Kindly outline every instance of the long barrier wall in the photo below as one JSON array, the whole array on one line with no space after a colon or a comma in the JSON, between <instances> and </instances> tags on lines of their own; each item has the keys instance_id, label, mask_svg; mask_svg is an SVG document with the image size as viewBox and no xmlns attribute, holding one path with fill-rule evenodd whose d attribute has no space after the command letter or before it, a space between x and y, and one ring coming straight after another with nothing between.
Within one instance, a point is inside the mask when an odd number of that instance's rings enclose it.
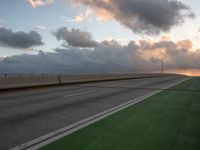
<instances>
[{"instance_id":1,"label":"long barrier wall","mask_svg":"<svg viewBox=\"0 0 200 150\"><path fill-rule=\"evenodd\" d=\"M68 84L72 83L91 82L100 81L119 80L127 79L140 78L156 77L167 76L176 76L173 74L105 74L81 75L23 75L23 74L19 76L10 76L8 75L0 76L0 90L11 89L21 88L30 87L44 86L57 85Z\"/></svg>"},{"instance_id":2,"label":"long barrier wall","mask_svg":"<svg viewBox=\"0 0 200 150\"><path fill-rule=\"evenodd\" d=\"M43 86L52 85L56 85L60 84L60 83L57 76L21 76L17 77L0 77L0 89L6 89L21 88L28 87Z\"/></svg>"}]
</instances>

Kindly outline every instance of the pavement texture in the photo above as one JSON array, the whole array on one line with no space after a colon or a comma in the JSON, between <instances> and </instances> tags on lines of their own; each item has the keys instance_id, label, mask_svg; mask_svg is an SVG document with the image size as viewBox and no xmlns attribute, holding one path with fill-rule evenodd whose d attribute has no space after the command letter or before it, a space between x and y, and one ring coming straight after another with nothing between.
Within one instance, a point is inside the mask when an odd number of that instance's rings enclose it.
<instances>
[{"instance_id":1,"label":"pavement texture","mask_svg":"<svg viewBox=\"0 0 200 150\"><path fill-rule=\"evenodd\" d=\"M13 91L1 92L0 97L0 150L6 150L24 143L58 129L62 128L66 126L95 114L99 113L103 111L121 104L130 100L146 94L153 91L157 89L161 89L166 86L181 80L185 77L176 76L178 77L173 77L164 77L146 78L127 80L112 81L106 82L91 83L77 84L73 84L62 86L45 88L29 89L19 90Z\"/></svg>"},{"instance_id":2,"label":"pavement texture","mask_svg":"<svg viewBox=\"0 0 200 150\"><path fill-rule=\"evenodd\" d=\"M86 127L80 130L41 148L40 150L115 150L199 150L200 148L200 99L200 78L193 78L182 83L167 90L161 92L140 102L112 115Z\"/></svg>"}]
</instances>

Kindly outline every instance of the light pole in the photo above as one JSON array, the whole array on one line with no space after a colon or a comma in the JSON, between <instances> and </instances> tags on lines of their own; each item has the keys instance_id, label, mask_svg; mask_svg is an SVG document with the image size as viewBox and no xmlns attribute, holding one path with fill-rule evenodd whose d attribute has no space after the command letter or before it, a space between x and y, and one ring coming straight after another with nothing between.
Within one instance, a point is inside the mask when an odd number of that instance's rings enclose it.
<instances>
[{"instance_id":1,"label":"light pole","mask_svg":"<svg viewBox=\"0 0 200 150\"><path fill-rule=\"evenodd\" d=\"M161 74L165 73L164 72L164 58L161 58Z\"/></svg>"}]
</instances>

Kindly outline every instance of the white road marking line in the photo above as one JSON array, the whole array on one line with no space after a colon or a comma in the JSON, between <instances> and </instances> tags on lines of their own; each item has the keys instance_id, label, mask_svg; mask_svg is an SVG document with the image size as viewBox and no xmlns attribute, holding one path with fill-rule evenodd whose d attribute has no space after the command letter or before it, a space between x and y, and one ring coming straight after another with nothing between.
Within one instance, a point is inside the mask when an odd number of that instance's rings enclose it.
<instances>
[{"instance_id":1,"label":"white road marking line","mask_svg":"<svg viewBox=\"0 0 200 150\"><path fill-rule=\"evenodd\" d=\"M10 149L11 150L36 150L44 146L62 138L79 130L91 124L100 120L117 112L137 103L162 91L164 90L155 90L155 91L148 93L145 95L135 98L117 106L104 111L89 117L72 124L65 127L61 129L57 130L28 142L18 146ZM180 83L189 79L191 78L187 78L179 81L177 81L177 82L164 87L164 89L167 89Z\"/></svg>"},{"instance_id":2,"label":"white road marking line","mask_svg":"<svg viewBox=\"0 0 200 150\"><path fill-rule=\"evenodd\" d=\"M96 92L96 90L90 90L92 91L87 91L76 93L71 94L63 96L66 98L66 97L70 97L74 96L79 95L87 94Z\"/></svg>"}]
</instances>

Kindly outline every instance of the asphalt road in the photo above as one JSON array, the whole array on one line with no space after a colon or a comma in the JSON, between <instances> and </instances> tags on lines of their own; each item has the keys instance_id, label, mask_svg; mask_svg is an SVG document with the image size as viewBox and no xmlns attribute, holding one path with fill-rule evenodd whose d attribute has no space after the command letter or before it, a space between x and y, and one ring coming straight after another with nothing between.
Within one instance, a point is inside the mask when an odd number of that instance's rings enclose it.
<instances>
[{"instance_id":1,"label":"asphalt road","mask_svg":"<svg viewBox=\"0 0 200 150\"><path fill-rule=\"evenodd\" d=\"M0 93L0 150L6 150L24 143L58 129L103 111L153 91L164 87L180 80L184 77L157 77L155 78L144 78L140 79L124 80L104 82L91 83L77 84L73 84L65 86L44 88L31 89L27 89L15 91L11 91Z\"/></svg>"}]
</instances>

